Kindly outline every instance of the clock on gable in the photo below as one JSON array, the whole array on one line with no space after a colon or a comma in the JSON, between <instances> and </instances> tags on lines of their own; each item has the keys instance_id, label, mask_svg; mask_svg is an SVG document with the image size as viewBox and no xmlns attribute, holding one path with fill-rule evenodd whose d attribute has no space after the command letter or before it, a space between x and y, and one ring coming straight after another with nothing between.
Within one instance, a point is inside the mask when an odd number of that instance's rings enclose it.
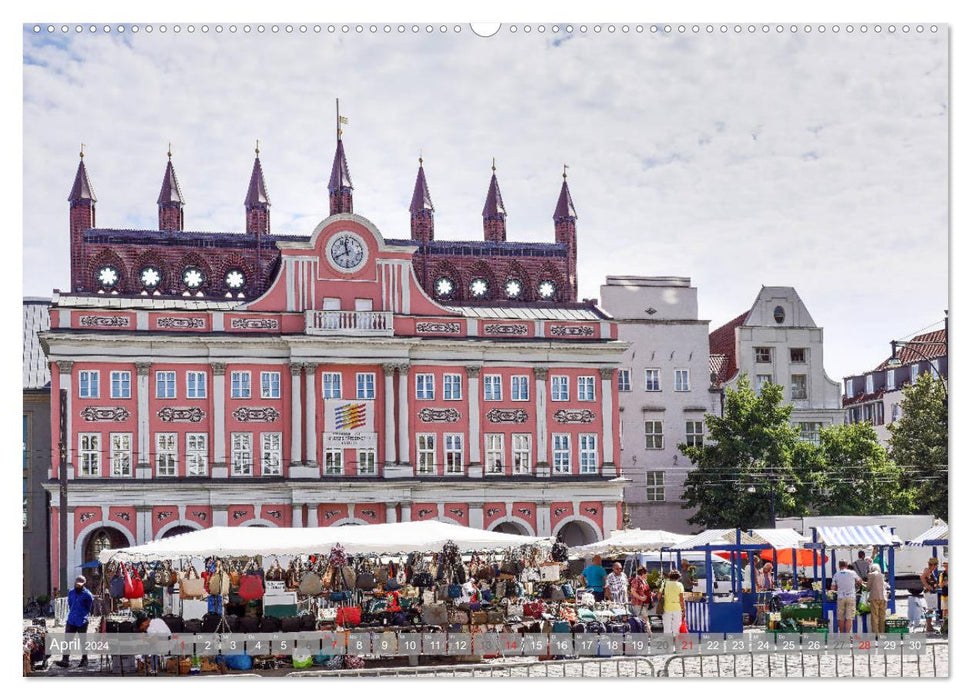
<instances>
[{"instance_id":1,"label":"clock on gable","mask_svg":"<svg viewBox=\"0 0 971 700\"><path fill-rule=\"evenodd\" d=\"M327 243L326 250L328 261L334 268L341 272L348 273L357 271L365 264L368 255L366 244L360 236L351 232L337 232Z\"/></svg>"}]
</instances>

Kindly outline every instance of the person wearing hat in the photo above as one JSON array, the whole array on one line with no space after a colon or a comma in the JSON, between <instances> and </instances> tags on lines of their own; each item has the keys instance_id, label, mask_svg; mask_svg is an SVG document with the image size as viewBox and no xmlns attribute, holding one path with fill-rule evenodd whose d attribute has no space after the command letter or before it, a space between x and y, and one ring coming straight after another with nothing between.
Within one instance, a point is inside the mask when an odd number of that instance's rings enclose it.
<instances>
[{"instance_id":1,"label":"person wearing hat","mask_svg":"<svg viewBox=\"0 0 971 700\"><path fill-rule=\"evenodd\" d=\"M79 575L75 580L74 588L68 594L68 608L69 612L65 627L65 634L77 633L86 634L88 627L90 614L94 600L94 596L85 586L86 580L84 576ZM59 661L55 662L58 667L65 668L69 667L69 656L65 653ZM87 664L87 655L83 654L79 666L84 668Z\"/></svg>"}]
</instances>

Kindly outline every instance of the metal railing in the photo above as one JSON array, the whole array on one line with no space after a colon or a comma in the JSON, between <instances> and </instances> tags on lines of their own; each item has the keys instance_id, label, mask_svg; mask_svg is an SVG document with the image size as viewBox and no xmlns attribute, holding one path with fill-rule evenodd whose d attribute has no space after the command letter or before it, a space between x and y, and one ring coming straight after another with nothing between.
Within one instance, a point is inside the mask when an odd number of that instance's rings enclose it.
<instances>
[{"instance_id":1,"label":"metal railing","mask_svg":"<svg viewBox=\"0 0 971 700\"><path fill-rule=\"evenodd\" d=\"M363 311L307 310L305 314L305 330L308 335L347 335L370 336L393 336L393 313L386 311Z\"/></svg>"},{"instance_id":2,"label":"metal railing","mask_svg":"<svg viewBox=\"0 0 971 700\"><path fill-rule=\"evenodd\" d=\"M654 660L644 657L617 657L598 659L573 659L542 661L518 661L494 663L410 666L347 670L322 670L296 671L286 675L299 677L420 677L471 678L618 678L655 677Z\"/></svg>"}]
</instances>

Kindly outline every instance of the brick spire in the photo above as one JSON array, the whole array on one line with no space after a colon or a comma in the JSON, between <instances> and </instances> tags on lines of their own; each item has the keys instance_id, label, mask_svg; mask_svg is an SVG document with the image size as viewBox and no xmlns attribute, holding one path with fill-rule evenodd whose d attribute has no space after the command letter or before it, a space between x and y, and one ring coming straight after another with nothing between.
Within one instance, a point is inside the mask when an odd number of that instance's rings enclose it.
<instances>
[{"instance_id":1,"label":"brick spire","mask_svg":"<svg viewBox=\"0 0 971 700\"><path fill-rule=\"evenodd\" d=\"M567 166L564 164L563 181L559 197L553 216L556 242L565 246L567 251L567 263L568 283L571 295L571 301L576 301L577 289L576 265L577 255L577 241L576 224L577 216L567 182Z\"/></svg>"},{"instance_id":2,"label":"brick spire","mask_svg":"<svg viewBox=\"0 0 971 700\"><path fill-rule=\"evenodd\" d=\"M409 211L411 215L411 239L416 241L427 242L434 239L434 208L423 168L423 160L420 156L418 172Z\"/></svg>"},{"instance_id":3,"label":"brick spire","mask_svg":"<svg viewBox=\"0 0 971 700\"><path fill-rule=\"evenodd\" d=\"M179 231L183 230L184 217L183 210L185 202L181 192L171 159L172 153L170 144L168 154L168 160L163 178L160 194L157 203L159 207L159 230L174 230Z\"/></svg>"},{"instance_id":4,"label":"brick spire","mask_svg":"<svg viewBox=\"0 0 971 700\"><path fill-rule=\"evenodd\" d=\"M501 242L506 241L506 213L496 175L495 159L493 159L492 169L493 173L490 183L483 212L484 237L486 241Z\"/></svg>"},{"instance_id":5,"label":"brick spire","mask_svg":"<svg viewBox=\"0 0 971 700\"><path fill-rule=\"evenodd\" d=\"M244 203L246 211L246 233L257 235L265 235L269 233L270 224L269 211L271 203L268 194L259 157L259 146L257 141L256 154L246 197Z\"/></svg>"},{"instance_id":6,"label":"brick spire","mask_svg":"<svg viewBox=\"0 0 971 700\"><path fill-rule=\"evenodd\" d=\"M330 197L330 214L353 213L353 186L348 167L346 156L341 138L338 136L337 146L335 154L328 188Z\"/></svg>"},{"instance_id":7,"label":"brick spire","mask_svg":"<svg viewBox=\"0 0 971 700\"><path fill-rule=\"evenodd\" d=\"M83 159L83 152L82 150L76 175L68 200L72 205L87 202L97 202L96 197L88 177Z\"/></svg>"},{"instance_id":8,"label":"brick spire","mask_svg":"<svg viewBox=\"0 0 971 700\"><path fill-rule=\"evenodd\" d=\"M84 162L83 144L82 144L78 169L68 199L70 206L69 214L71 286L72 290L78 290L82 287L85 264L83 235L85 231L95 227L95 205L96 199L93 188L90 183Z\"/></svg>"}]
</instances>

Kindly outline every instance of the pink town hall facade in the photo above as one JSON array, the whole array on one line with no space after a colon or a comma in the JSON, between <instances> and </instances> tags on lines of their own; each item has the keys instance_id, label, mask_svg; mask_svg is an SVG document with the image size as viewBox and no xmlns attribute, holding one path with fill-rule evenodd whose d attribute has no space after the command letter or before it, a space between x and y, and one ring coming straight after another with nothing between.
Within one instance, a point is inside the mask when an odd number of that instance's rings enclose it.
<instances>
[{"instance_id":1,"label":"pink town hall facade","mask_svg":"<svg viewBox=\"0 0 971 700\"><path fill-rule=\"evenodd\" d=\"M309 527L435 519L522 534L560 534L571 544L598 540L621 526L623 481L620 477L616 370L626 344L617 340L617 327L604 312L575 298L575 211L564 179L555 217L557 242L547 244L505 242L505 212L494 173L487 197L484 241L434 241L429 226L433 210L423 169L416 180L411 239L386 238L369 220L353 212L352 187L342 144L339 140L330 185L330 213L309 235L275 236L269 232L269 200L258 155L246 199L247 233L188 233L183 230L184 202L170 159L159 203L159 231L127 231L94 228L95 197L82 159L70 198L72 290L53 294L50 330L40 336L51 366L52 397L67 392L68 513L58 512L57 461L50 469L52 586L58 586L59 518L67 516L69 573L107 546L125 546L208 526ZM59 405L52 400L53 454L58 455ZM526 282L523 269L536 271Z\"/></svg>"}]
</instances>

